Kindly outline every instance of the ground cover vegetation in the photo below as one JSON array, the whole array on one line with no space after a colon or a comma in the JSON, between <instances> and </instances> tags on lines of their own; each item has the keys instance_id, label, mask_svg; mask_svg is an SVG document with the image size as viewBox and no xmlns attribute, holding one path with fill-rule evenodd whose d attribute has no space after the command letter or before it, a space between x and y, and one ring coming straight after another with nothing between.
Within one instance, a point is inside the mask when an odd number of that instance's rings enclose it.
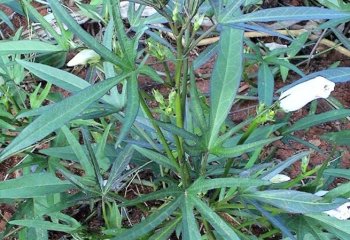
<instances>
[{"instance_id":1,"label":"ground cover vegetation","mask_svg":"<svg viewBox=\"0 0 350 240\"><path fill-rule=\"evenodd\" d=\"M312 127L335 122L346 122L350 112L339 100L330 95L337 86L350 80L350 68L335 62L318 71L310 72L305 70L315 58L331 51L346 55L350 49L349 35L350 5L340 0L300 1L303 6L290 6L280 3L267 7L265 2L257 0L134 0L58 1L0 0L1 4L22 16L29 23L26 27L16 28L7 13L0 11L1 24L14 33L1 32L0 51L0 162L15 162L7 171L8 177L0 182L0 203L15 210L9 216L1 215L5 223L0 236L5 239L182 239L186 240L211 239L350 239L349 201L350 193L350 170L343 164L349 144L350 131L342 128L328 132L318 137L329 144L327 151L318 144L306 140L297 133L307 133ZM281 144L289 145L295 142L304 147L281 159L276 154ZM244 111L246 103L254 105L241 121L234 121L235 113L232 109ZM317 164L310 161L315 154L321 154L325 159ZM200 87L199 79L206 79L208 92ZM299 168L292 178L288 174L296 164ZM297 121L294 114L299 111L307 111ZM73 4L77 10L73 11L66 4ZM260 40L269 35L269 43ZM204 68L213 68L208 75ZM319 51L320 44L327 47ZM42 13L42 8L52 11Z\"/></svg>"}]
</instances>

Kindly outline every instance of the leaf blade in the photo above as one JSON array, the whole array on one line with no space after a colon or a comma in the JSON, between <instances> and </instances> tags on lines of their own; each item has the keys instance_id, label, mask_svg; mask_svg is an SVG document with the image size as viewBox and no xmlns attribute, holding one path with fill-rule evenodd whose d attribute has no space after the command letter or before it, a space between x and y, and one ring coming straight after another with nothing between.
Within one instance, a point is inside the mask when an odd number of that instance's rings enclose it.
<instances>
[{"instance_id":1,"label":"leaf blade","mask_svg":"<svg viewBox=\"0 0 350 240\"><path fill-rule=\"evenodd\" d=\"M210 124L211 128L209 138L208 149L212 148L214 145L221 126L225 120L230 110L241 80L242 71L243 67L242 63L243 55L243 32L244 31L225 27L220 34L220 40L218 46L218 50L219 54L215 64L212 76L210 82L210 101L211 105L210 120Z\"/></svg>"},{"instance_id":2,"label":"leaf blade","mask_svg":"<svg viewBox=\"0 0 350 240\"><path fill-rule=\"evenodd\" d=\"M115 78L111 78L91 86L70 97L65 99L54 105L37 118L22 131L0 154L0 162L19 151L26 148L45 137L71 120L88 107L92 103L100 98L112 87L129 75L130 74L124 74Z\"/></svg>"}]
</instances>

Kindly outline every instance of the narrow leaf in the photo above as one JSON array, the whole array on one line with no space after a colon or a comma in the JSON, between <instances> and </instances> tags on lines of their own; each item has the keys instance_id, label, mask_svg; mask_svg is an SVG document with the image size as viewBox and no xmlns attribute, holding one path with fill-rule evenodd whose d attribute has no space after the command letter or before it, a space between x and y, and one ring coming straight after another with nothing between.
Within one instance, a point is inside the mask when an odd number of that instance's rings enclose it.
<instances>
[{"instance_id":1,"label":"narrow leaf","mask_svg":"<svg viewBox=\"0 0 350 240\"><path fill-rule=\"evenodd\" d=\"M315 213L329 210L334 209L338 207L344 203L344 200L335 201L330 203L322 202L322 198L317 196L313 194L291 190L268 190L264 191L260 191L254 192L247 194L243 194L242 197L250 199L255 199L262 202L267 203L291 213Z\"/></svg>"},{"instance_id":2,"label":"narrow leaf","mask_svg":"<svg viewBox=\"0 0 350 240\"><path fill-rule=\"evenodd\" d=\"M66 225L55 223L47 221L39 220L14 220L9 222L10 224L28 227L55 231L70 233L78 229L76 228L78 227L73 227Z\"/></svg>"},{"instance_id":3,"label":"narrow leaf","mask_svg":"<svg viewBox=\"0 0 350 240\"><path fill-rule=\"evenodd\" d=\"M138 113L139 107L139 97L138 86L137 73L133 72L127 84L127 102L126 107L125 116L122 127L120 131L116 145L117 146L122 142L127 135L133 124L135 120Z\"/></svg>"},{"instance_id":4,"label":"narrow leaf","mask_svg":"<svg viewBox=\"0 0 350 240\"><path fill-rule=\"evenodd\" d=\"M132 240L137 239L145 234L149 232L158 226L166 219L178 208L182 201L182 197L179 197L168 204L156 212L155 212L149 216L143 221L140 223L135 225L130 229L124 231L117 235L116 237L112 238L112 240L116 240L125 239Z\"/></svg>"},{"instance_id":5,"label":"narrow leaf","mask_svg":"<svg viewBox=\"0 0 350 240\"><path fill-rule=\"evenodd\" d=\"M15 199L22 198L31 198L55 193L64 192L75 187L67 181L63 181L58 178L50 173L40 173L38 174L34 174L26 175L22 177L5 181L0 182L0 199L7 198L11 198Z\"/></svg>"},{"instance_id":6,"label":"narrow leaf","mask_svg":"<svg viewBox=\"0 0 350 240\"><path fill-rule=\"evenodd\" d=\"M182 218L182 239L185 240L196 240L201 239L201 235L198 228L196 219L195 219L193 211L193 205L189 198L188 198L186 194L185 194L183 198L183 204L181 204Z\"/></svg>"},{"instance_id":7,"label":"narrow leaf","mask_svg":"<svg viewBox=\"0 0 350 240\"><path fill-rule=\"evenodd\" d=\"M265 9L246 14L241 16L237 16L226 21L225 23L253 22L260 22L281 21L296 20L301 21L305 20L322 19L333 19L340 18L349 17L349 13L331 10L323 8L313 7L279 7L275 8Z\"/></svg>"},{"instance_id":8,"label":"narrow leaf","mask_svg":"<svg viewBox=\"0 0 350 240\"><path fill-rule=\"evenodd\" d=\"M242 72L243 52L243 31L224 27L220 35L220 40L218 46L218 55L210 82L210 95L211 107L210 124L211 128L209 141L208 145L209 149L213 147L217 138L221 126L224 122L230 110L237 92L241 79Z\"/></svg>"},{"instance_id":9,"label":"narrow leaf","mask_svg":"<svg viewBox=\"0 0 350 240\"><path fill-rule=\"evenodd\" d=\"M350 116L350 110L346 109L337 109L339 110L334 110L319 114L311 115L307 116L296 122L291 126L283 132L283 135L296 131L304 129L323 123L340 119Z\"/></svg>"},{"instance_id":10,"label":"narrow leaf","mask_svg":"<svg viewBox=\"0 0 350 240\"><path fill-rule=\"evenodd\" d=\"M86 88L75 95L69 97L58 103L53 105L24 129L21 132L0 154L0 161L1 161L31 145L42 139L77 116L91 104L101 98L109 89L117 84L127 76L127 73L118 77L108 79Z\"/></svg>"},{"instance_id":11,"label":"narrow leaf","mask_svg":"<svg viewBox=\"0 0 350 240\"><path fill-rule=\"evenodd\" d=\"M261 140L250 143L243 144L228 148L220 147L215 148L210 152L218 156L223 157L236 157L248 152L254 151L256 148L269 144L282 138L280 137L276 137L268 139L262 140Z\"/></svg>"},{"instance_id":12,"label":"narrow leaf","mask_svg":"<svg viewBox=\"0 0 350 240\"><path fill-rule=\"evenodd\" d=\"M246 178L222 178L208 179L204 179L200 178L192 184L188 190L189 192L194 193L205 193L205 192L213 189L229 187L232 188L236 188L234 187L245 189L251 187L256 187L265 185L269 185L272 184L268 181L258 179Z\"/></svg>"},{"instance_id":13,"label":"narrow leaf","mask_svg":"<svg viewBox=\"0 0 350 240\"><path fill-rule=\"evenodd\" d=\"M106 60L111 62L119 66L123 67L123 69L129 69L127 65L117 55L101 44L92 36L83 29L67 12L61 5L60 1L54 0L47 0L54 13L69 29L73 32L90 48L100 55Z\"/></svg>"},{"instance_id":14,"label":"narrow leaf","mask_svg":"<svg viewBox=\"0 0 350 240\"><path fill-rule=\"evenodd\" d=\"M20 54L39 53L47 53L65 51L60 46L54 45L40 41L34 40L18 40L16 41L1 41L0 44L0 55L15 54Z\"/></svg>"},{"instance_id":15,"label":"narrow leaf","mask_svg":"<svg viewBox=\"0 0 350 240\"><path fill-rule=\"evenodd\" d=\"M38 63L30 62L18 59L16 59L16 63L17 62L25 68L30 71L30 73L35 75L40 78L61 88L70 92L76 92L82 89L89 87L90 85L88 82L75 75L65 71L46 65Z\"/></svg>"},{"instance_id":16,"label":"narrow leaf","mask_svg":"<svg viewBox=\"0 0 350 240\"><path fill-rule=\"evenodd\" d=\"M144 148L139 147L135 145L134 147L136 151L137 151L149 159L163 166L173 170L178 172L179 168L180 167L166 157L165 156L151 150Z\"/></svg>"},{"instance_id":17,"label":"narrow leaf","mask_svg":"<svg viewBox=\"0 0 350 240\"><path fill-rule=\"evenodd\" d=\"M258 91L259 103L263 103L267 106L271 106L271 105L273 101L274 83L274 79L273 74L269 67L267 63L262 63L262 64L259 69L258 74Z\"/></svg>"},{"instance_id":18,"label":"narrow leaf","mask_svg":"<svg viewBox=\"0 0 350 240\"><path fill-rule=\"evenodd\" d=\"M232 228L219 216L208 206L199 199L197 197L189 196L195 207L201 214L215 229L220 236L225 240L240 240L240 239Z\"/></svg>"},{"instance_id":19,"label":"narrow leaf","mask_svg":"<svg viewBox=\"0 0 350 240\"><path fill-rule=\"evenodd\" d=\"M68 142L75 154L79 160L79 162L83 168L87 176L94 176L94 171L93 167L90 162L83 148L75 137L71 132L67 126L63 126L61 129L64 134L65 135Z\"/></svg>"}]
</instances>

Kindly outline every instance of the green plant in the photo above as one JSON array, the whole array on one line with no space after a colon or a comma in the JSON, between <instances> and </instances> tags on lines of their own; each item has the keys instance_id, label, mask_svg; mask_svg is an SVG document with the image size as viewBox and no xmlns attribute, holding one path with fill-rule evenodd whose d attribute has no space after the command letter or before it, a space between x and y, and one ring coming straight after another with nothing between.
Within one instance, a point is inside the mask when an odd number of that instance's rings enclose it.
<instances>
[{"instance_id":1,"label":"green plant","mask_svg":"<svg viewBox=\"0 0 350 240\"><path fill-rule=\"evenodd\" d=\"M325 239L349 239L349 221L336 220L322 213L344 203L349 193L348 187L339 186L323 198L312 194L326 185L323 175L333 175L326 170L333 154L323 165L307 169L310 151L300 152L277 164L271 160L273 153L265 157L265 146L278 140L287 141L291 139L307 144L291 134L296 131L306 129L317 124L344 118L350 115L350 110L340 109L307 116L292 124L287 114L284 118L277 117L278 101L274 101L274 74L269 65L286 67L302 75L299 83L320 75L334 82L346 81L350 75L350 68L337 68L314 73L306 76L295 66L275 56L286 53L294 57L304 43L303 36L294 40L291 48L279 50L263 55L254 43L244 38L244 32L254 30L280 35L255 23L286 20L337 19L348 17L347 13L320 8L286 7L250 11L250 6L258 1L203 1L199 0L177 1L130 1L128 16L130 26L127 32L119 10L119 1L106 1L102 3L103 14L98 18L105 20L105 31L100 42L83 30L56 0L47 0L54 13L86 46L101 56L100 62L91 65L92 70L98 72L99 81L93 84L63 70L27 59L15 59L13 63L24 68L37 77L74 94L53 104L23 112L16 118L29 118L34 120L18 134L0 154L1 161L17 153L26 159L15 169L23 169L24 177L0 183L0 198L12 203L24 199L10 224L22 226L16 229L20 239L48 239L48 230L65 232L77 239L166 239L175 234L180 239L257 239L253 232L254 227L259 227L263 232L261 239L276 235L291 239L307 239L310 235L317 240L326 231ZM228 117L232 105L238 100L237 91L242 78L244 62L249 60L259 64L258 83L252 86L260 102L255 115L235 125ZM64 40L64 35L57 35L57 45L38 41L21 40L0 42L0 54L24 54L36 52L43 53L67 52L70 46ZM102 232L92 234L64 210L80 203L93 206L90 215L95 216L100 209L105 224ZM131 200L126 200L118 194L128 182L135 182L131 176L139 169L151 168L154 182L142 181L156 190ZM138 77L143 74L162 84L163 80L147 61L152 56L162 62L168 97L154 91L152 96L138 86ZM194 70L214 55L218 54L210 80L210 91L208 99L197 89ZM150 214L144 220L128 229L121 222L121 209L136 206ZM269 180L302 158L303 170L294 180L274 184ZM220 35L220 41L207 49L192 61L189 56L201 39L213 34ZM215 19L214 24L205 31L199 31L203 15ZM150 17L141 17L144 5L151 6L158 12ZM35 143L44 139L50 142L50 147L37 151ZM142 202L157 201L156 209L145 209ZM164 32L174 38L174 46L161 36ZM155 99L160 108L149 107L147 99ZM147 47L139 49L139 41L147 37ZM26 0L22 0L28 11L35 13ZM256 50L244 53L245 44ZM125 172L128 163L138 167ZM174 72L170 72L169 63L175 64ZM9 229L4 235L9 236L13 232ZM142 4L136 11L135 2ZM117 85L123 88L119 93ZM82 135L83 143L78 140Z\"/></svg>"}]
</instances>

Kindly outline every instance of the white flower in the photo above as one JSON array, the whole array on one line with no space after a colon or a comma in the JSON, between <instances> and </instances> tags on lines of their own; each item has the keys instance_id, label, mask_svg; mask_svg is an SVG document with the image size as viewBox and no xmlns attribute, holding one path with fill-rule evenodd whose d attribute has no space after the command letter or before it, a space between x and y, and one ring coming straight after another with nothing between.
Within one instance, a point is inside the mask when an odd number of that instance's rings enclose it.
<instances>
[{"instance_id":1,"label":"white flower","mask_svg":"<svg viewBox=\"0 0 350 240\"><path fill-rule=\"evenodd\" d=\"M330 93L334 90L335 85L336 84L323 77L320 76L294 86L282 93L279 99L280 101L280 106L285 112L289 112L298 110L304 106L308 103L316 99L321 98L325 98L329 97Z\"/></svg>"},{"instance_id":2,"label":"white flower","mask_svg":"<svg viewBox=\"0 0 350 240\"><path fill-rule=\"evenodd\" d=\"M350 218L350 202L347 202L335 209L330 210L323 212L332 217L334 217L340 220L346 220ZM314 194L321 197L325 195L329 192L327 191L319 191Z\"/></svg>"},{"instance_id":3,"label":"white flower","mask_svg":"<svg viewBox=\"0 0 350 240\"><path fill-rule=\"evenodd\" d=\"M350 202L346 202L348 203L345 203L339 207L335 209L323 212L330 216L333 217L334 217L340 220L346 220L350 218Z\"/></svg>"},{"instance_id":4,"label":"white flower","mask_svg":"<svg viewBox=\"0 0 350 240\"><path fill-rule=\"evenodd\" d=\"M94 50L88 49L84 49L73 57L67 64L68 67L71 67L79 65L84 65L88 63L97 62L100 60L100 55L95 52Z\"/></svg>"},{"instance_id":5,"label":"white flower","mask_svg":"<svg viewBox=\"0 0 350 240\"><path fill-rule=\"evenodd\" d=\"M287 45L280 44L273 42L271 43L265 43L264 45L271 51L275 50L276 49L287 48Z\"/></svg>"},{"instance_id":6,"label":"white flower","mask_svg":"<svg viewBox=\"0 0 350 240\"><path fill-rule=\"evenodd\" d=\"M288 181L291 179L289 176L282 174L277 174L269 180L270 182L275 183L280 183Z\"/></svg>"}]
</instances>

